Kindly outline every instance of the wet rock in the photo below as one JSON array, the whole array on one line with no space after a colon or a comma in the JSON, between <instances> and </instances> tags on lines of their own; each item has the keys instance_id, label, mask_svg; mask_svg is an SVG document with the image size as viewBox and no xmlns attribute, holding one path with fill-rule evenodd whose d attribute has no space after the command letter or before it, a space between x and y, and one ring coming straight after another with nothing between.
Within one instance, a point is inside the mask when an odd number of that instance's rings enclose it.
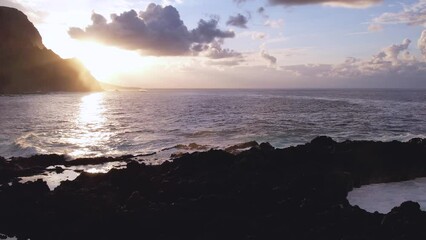
<instances>
[{"instance_id":1,"label":"wet rock","mask_svg":"<svg viewBox=\"0 0 426 240\"><path fill-rule=\"evenodd\" d=\"M44 182L0 187L0 212L8 218L0 218L0 232L35 239L132 239L142 237L148 239L385 239L424 239L425 213L421 211L417 203L408 202L392 210L389 214L369 213L348 203L346 195L354 186L372 183L426 176L426 147L417 140L405 143L393 142L349 141L338 143L327 137L320 137L305 145L278 150L267 144L260 144L235 155L221 150L185 154L171 162L156 166L149 166L129 160L126 169L114 169L105 174L94 174L82 173L75 181L67 181L50 193ZM114 159L100 158L92 161L108 161ZM92 162L88 159L81 162Z\"/></svg>"},{"instance_id":2,"label":"wet rock","mask_svg":"<svg viewBox=\"0 0 426 240\"><path fill-rule=\"evenodd\" d=\"M91 165L98 165L113 162L132 162L133 155L117 157L108 157L86 158L70 160L64 155L51 154L49 155L37 155L27 158L19 157L15 157L8 160L0 157L0 184L10 182L21 177L24 177L38 175L43 175L47 171L53 171L57 173L61 173L65 170L61 166L69 167ZM82 170L76 170L76 172L82 172Z\"/></svg>"},{"instance_id":3,"label":"wet rock","mask_svg":"<svg viewBox=\"0 0 426 240\"><path fill-rule=\"evenodd\" d=\"M65 172L63 171L65 170L61 167L58 166L53 169L50 170L53 171L58 174Z\"/></svg>"},{"instance_id":4,"label":"wet rock","mask_svg":"<svg viewBox=\"0 0 426 240\"><path fill-rule=\"evenodd\" d=\"M126 202L126 208L128 209L132 209L136 208L141 205L141 203L143 200L143 198L139 191L134 191L129 197Z\"/></svg>"},{"instance_id":5,"label":"wet rock","mask_svg":"<svg viewBox=\"0 0 426 240\"><path fill-rule=\"evenodd\" d=\"M409 201L403 203L398 207L393 208L390 213L385 216L382 221L382 225L383 231L385 236L389 236L389 238L410 239L426 239L426 231L423 230L426 223L426 213L421 211L419 203Z\"/></svg>"},{"instance_id":6,"label":"wet rock","mask_svg":"<svg viewBox=\"0 0 426 240\"><path fill-rule=\"evenodd\" d=\"M112 162L128 162L132 161L133 156L131 155L124 155L126 156L116 157L106 157L86 158L81 158L70 161L67 161L63 163L66 166L76 166L93 165L97 165Z\"/></svg>"},{"instance_id":7,"label":"wet rock","mask_svg":"<svg viewBox=\"0 0 426 240\"><path fill-rule=\"evenodd\" d=\"M67 158L63 155L51 154L49 155L36 155L28 158L18 157L13 157L10 162L20 167L21 168L25 168L46 167L56 165L62 165L66 162Z\"/></svg>"},{"instance_id":8,"label":"wet rock","mask_svg":"<svg viewBox=\"0 0 426 240\"><path fill-rule=\"evenodd\" d=\"M259 145L260 149L267 151L270 150L274 150L275 148L268 142L264 142L266 143L262 143Z\"/></svg>"},{"instance_id":9,"label":"wet rock","mask_svg":"<svg viewBox=\"0 0 426 240\"><path fill-rule=\"evenodd\" d=\"M414 138L408 141L410 142L407 143L414 144L420 144L418 145L424 144L422 145L426 144L426 140L419 138Z\"/></svg>"},{"instance_id":10,"label":"wet rock","mask_svg":"<svg viewBox=\"0 0 426 240\"><path fill-rule=\"evenodd\" d=\"M311 141L311 143L312 145L318 147L326 147L331 146L337 143L330 137L326 136L320 136L315 138Z\"/></svg>"},{"instance_id":11,"label":"wet rock","mask_svg":"<svg viewBox=\"0 0 426 240\"><path fill-rule=\"evenodd\" d=\"M259 146L259 144L255 141L252 141L248 142L242 143L225 148L225 151L230 153L235 154L245 149Z\"/></svg>"},{"instance_id":12,"label":"wet rock","mask_svg":"<svg viewBox=\"0 0 426 240\"><path fill-rule=\"evenodd\" d=\"M208 146L204 145L200 145L196 143L191 143L187 145L179 144L172 148L175 148L179 150L186 150L190 151L203 150L207 150L208 148ZM164 150L168 150L170 149L166 149Z\"/></svg>"}]
</instances>

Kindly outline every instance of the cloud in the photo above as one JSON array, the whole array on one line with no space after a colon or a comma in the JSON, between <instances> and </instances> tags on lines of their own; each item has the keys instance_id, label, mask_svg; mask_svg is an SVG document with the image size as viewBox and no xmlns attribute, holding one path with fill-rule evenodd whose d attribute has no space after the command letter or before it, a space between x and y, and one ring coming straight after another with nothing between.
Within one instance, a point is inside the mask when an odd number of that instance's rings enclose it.
<instances>
[{"instance_id":1,"label":"cloud","mask_svg":"<svg viewBox=\"0 0 426 240\"><path fill-rule=\"evenodd\" d=\"M143 10L138 14L134 9L120 14L112 14L110 23L104 16L93 12L91 19L93 23L84 29L74 27L69 29L68 33L73 38L83 40L91 40L118 47L130 50L135 50L147 55L162 56L179 56L184 55L199 54L201 50L210 48L207 46L215 41L223 42L223 39L235 37L235 33L231 31L225 31L218 29L218 19L200 20L197 27L193 30L189 30L182 21L176 8L169 6L164 7L151 3L144 12Z\"/></svg>"},{"instance_id":2,"label":"cloud","mask_svg":"<svg viewBox=\"0 0 426 240\"><path fill-rule=\"evenodd\" d=\"M242 54L233 50L229 49L223 49L222 46L222 42L218 41L215 41L205 46L203 50L203 55L209 58L214 59L234 58L242 58Z\"/></svg>"},{"instance_id":3,"label":"cloud","mask_svg":"<svg viewBox=\"0 0 426 240\"><path fill-rule=\"evenodd\" d=\"M329 64L313 65L299 65L282 67L283 70L293 74L295 76L303 78L315 78L334 79L350 79L355 82L363 80L376 81L381 80L384 85L387 81L392 82L398 86L403 86L405 81L410 81L416 84L421 84L426 85L423 77L426 73L426 62L418 60L407 51L411 42L409 39L405 39L401 44L394 44L385 48L367 60L362 60L352 57L348 58L342 63L333 65ZM421 37L419 43L423 41ZM418 47L421 48L421 43Z\"/></svg>"},{"instance_id":4,"label":"cloud","mask_svg":"<svg viewBox=\"0 0 426 240\"><path fill-rule=\"evenodd\" d=\"M251 32L251 36L253 40L262 40L266 38L267 36L267 34L263 32Z\"/></svg>"},{"instance_id":5,"label":"cloud","mask_svg":"<svg viewBox=\"0 0 426 240\"><path fill-rule=\"evenodd\" d=\"M183 2L183 0L162 0L162 5L165 6L173 4L182 4Z\"/></svg>"},{"instance_id":6,"label":"cloud","mask_svg":"<svg viewBox=\"0 0 426 240\"><path fill-rule=\"evenodd\" d=\"M297 5L318 4L323 4L331 6L341 7L354 8L365 8L382 2L384 0L268 0L269 3L273 5L278 5L293 6ZM247 1L248 0L234 0L235 2L240 3Z\"/></svg>"},{"instance_id":7,"label":"cloud","mask_svg":"<svg viewBox=\"0 0 426 240\"><path fill-rule=\"evenodd\" d=\"M245 2L248 0L234 0L234 2L237 2L235 3L240 4Z\"/></svg>"},{"instance_id":8,"label":"cloud","mask_svg":"<svg viewBox=\"0 0 426 240\"><path fill-rule=\"evenodd\" d=\"M241 14L237 14L236 16L230 16L227 22L225 23L228 25L237 27L242 28L247 28L248 18L245 16Z\"/></svg>"},{"instance_id":9,"label":"cloud","mask_svg":"<svg viewBox=\"0 0 426 240\"><path fill-rule=\"evenodd\" d=\"M372 25L398 24L416 25L425 26L426 28L426 0L418 0L420 1L411 5L404 6L402 11L398 12L390 12L384 13L377 17L372 20Z\"/></svg>"},{"instance_id":10,"label":"cloud","mask_svg":"<svg viewBox=\"0 0 426 240\"><path fill-rule=\"evenodd\" d=\"M218 23L218 19L212 19L208 21L201 19L198 24L198 27L190 32L191 38L192 41L196 43L210 43L217 38L220 39L228 38L232 38L235 37L235 33L231 31L223 31L217 28Z\"/></svg>"},{"instance_id":11,"label":"cloud","mask_svg":"<svg viewBox=\"0 0 426 240\"><path fill-rule=\"evenodd\" d=\"M277 58L273 56L266 52L266 50L261 50L260 55L262 58L268 62L270 66L272 66L276 65L277 61Z\"/></svg>"},{"instance_id":12,"label":"cloud","mask_svg":"<svg viewBox=\"0 0 426 240\"><path fill-rule=\"evenodd\" d=\"M419 39L417 44L425 60L426 58L426 31L425 29L422 33L420 38Z\"/></svg>"},{"instance_id":13,"label":"cloud","mask_svg":"<svg viewBox=\"0 0 426 240\"><path fill-rule=\"evenodd\" d=\"M310 78L316 78L323 77L325 72L326 74L332 70L332 65L326 64L305 64L303 65L297 65L287 66L281 67L281 71L282 70L297 77Z\"/></svg>"},{"instance_id":14,"label":"cloud","mask_svg":"<svg viewBox=\"0 0 426 240\"><path fill-rule=\"evenodd\" d=\"M336 1L320 1L325 5L333 7L353 8L367 8L383 2L383 0L351 0L353 1L347 0L338 0Z\"/></svg>"},{"instance_id":15,"label":"cloud","mask_svg":"<svg viewBox=\"0 0 426 240\"><path fill-rule=\"evenodd\" d=\"M15 8L22 11L26 10L26 8L20 4L14 1L8 0L0 0L0 6L4 6L12 8Z\"/></svg>"},{"instance_id":16,"label":"cloud","mask_svg":"<svg viewBox=\"0 0 426 240\"><path fill-rule=\"evenodd\" d=\"M390 46L383 49L380 53L376 55L376 58L381 61L386 60L394 62L398 61L398 57L399 57L401 52L406 51L411 43L411 40L409 39L404 39L402 43L400 44L394 44Z\"/></svg>"},{"instance_id":17,"label":"cloud","mask_svg":"<svg viewBox=\"0 0 426 240\"><path fill-rule=\"evenodd\" d=\"M237 58L233 59L229 59L213 60L208 61L205 63L209 66L215 66L224 67L222 66L232 67L240 65L241 63L245 61L243 58Z\"/></svg>"},{"instance_id":18,"label":"cloud","mask_svg":"<svg viewBox=\"0 0 426 240\"><path fill-rule=\"evenodd\" d=\"M246 41L246 39L244 40L241 39L242 37L246 38L250 38L250 39L258 41L263 40L269 39L268 38L268 34L264 32L256 31L244 31L240 33L239 32L238 37L242 40L240 41Z\"/></svg>"},{"instance_id":19,"label":"cloud","mask_svg":"<svg viewBox=\"0 0 426 240\"><path fill-rule=\"evenodd\" d=\"M371 32L379 32L383 30L383 26L379 24L370 24L368 28L368 31Z\"/></svg>"},{"instance_id":20,"label":"cloud","mask_svg":"<svg viewBox=\"0 0 426 240\"><path fill-rule=\"evenodd\" d=\"M270 18L269 17L266 13L266 11L264 7L260 7L257 9L257 13L259 13L262 17L266 18Z\"/></svg>"},{"instance_id":21,"label":"cloud","mask_svg":"<svg viewBox=\"0 0 426 240\"><path fill-rule=\"evenodd\" d=\"M262 48L266 48L269 44L270 45L284 42L288 40L288 38L284 37L278 37L274 38L270 38L263 42L261 46Z\"/></svg>"},{"instance_id":22,"label":"cloud","mask_svg":"<svg viewBox=\"0 0 426 240\"><path fill-rule=\"evenodd\" d=\"M264 25L272 28L281 28L284 24L284 20L282 19L278 19L274 20L270 19L264 22Z\"/></svg>"}]
</instances>

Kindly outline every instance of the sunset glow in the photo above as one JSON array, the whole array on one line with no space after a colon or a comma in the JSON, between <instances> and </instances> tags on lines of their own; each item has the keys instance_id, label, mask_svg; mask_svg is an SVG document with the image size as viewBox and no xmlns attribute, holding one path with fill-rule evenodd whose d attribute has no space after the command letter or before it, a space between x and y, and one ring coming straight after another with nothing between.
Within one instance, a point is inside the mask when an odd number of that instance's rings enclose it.
<instances>
[{"instance_id":1,"label":"sunset glow","mask_svg":"<svg viewBox=\"0 0 426 240\"><path fill-rule=\"evenodd\" d=\"M49 0L31 2L20 0L3 0L14 6L20 6L35 23L42 35L45 45L64 57L75 57L81 60L99 81L142 87L167 88L173 87L196 88L260 88L363 87L403 87L426 86L422 80L426 63L424 58L425 48L424 20L420 14L426 6L424 0L410 0L401 4L395 1L367 0L343 1L300 1L278 0L271 5L270 0L258 1L224 1L220 5L210 1L135 1L103 2L95 0L81 1L77 4L67 0L60 3ZM411 44L402 44L408 38Z\"/></svg>"},{"instance_id":2,"label":"sunset glow","mask_svg":"<svg viewBox=\"0 0 426 240\"><path fill-rule=\"evenodd\" d=\"M314 240L361 239L426 240L426 0L237 0L0 0L0 239L65 240L199 239L244 240L295 239Z\"/></svg>"},{"instance_id":3,"label":"sunset glow","mask_svg":"<svg viewBox=\"0 0 426 240\"><path fill-rule=\"evenodd\" d=\"M126 51L121 49L110 47L95 43L89 42L82 42L77 44L74 48L75 57L81 61L98 80L108 82L113 77L123 73L133 72L137 71L141 73L149 67L149 61L138 54L134 52Z\"/></svg>"}]
</instances>

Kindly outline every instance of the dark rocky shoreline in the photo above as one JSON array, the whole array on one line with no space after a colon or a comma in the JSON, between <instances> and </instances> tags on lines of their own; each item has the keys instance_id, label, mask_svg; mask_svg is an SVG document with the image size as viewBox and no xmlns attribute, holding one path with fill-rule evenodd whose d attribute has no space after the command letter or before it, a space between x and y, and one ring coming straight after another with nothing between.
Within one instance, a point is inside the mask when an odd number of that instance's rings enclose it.
<instances>
[{"instance_id":1,"label":"dark rocky shoreline","mask_svg":"<svg viewBox=\"0 0 426 240\"><path fill-rule=\"evenodd\" d=\"M249 150L235 154L220 150L214 150L185 154L171 162L156 166L148 166L132 160L132 156L117 158L82 159L69 162L63 156L53 155L14 159L10 161L0 158L0 232L11 236L16 235L21 239L239 239L426 239L426 213L421 211L417 203L407 201L387 214L370 213L348 203L346 194L355 187L373 183L395 182L426 176L426 139L414 139L406 143L396 142L348 141L337 143L327 137L320 137L307 144L283 149L276 149L266 143L255 146ZM119 160L128 163L126 169L114 169L106 174L94 174L82 173L75 181L66 181L52 192L43 181L21 184L15 181L19 177L39 173L49 166L60 165L68 166L100 163ZM12 186L7 185L9 181L14 181Z\"/></svg>"}]
</instances>

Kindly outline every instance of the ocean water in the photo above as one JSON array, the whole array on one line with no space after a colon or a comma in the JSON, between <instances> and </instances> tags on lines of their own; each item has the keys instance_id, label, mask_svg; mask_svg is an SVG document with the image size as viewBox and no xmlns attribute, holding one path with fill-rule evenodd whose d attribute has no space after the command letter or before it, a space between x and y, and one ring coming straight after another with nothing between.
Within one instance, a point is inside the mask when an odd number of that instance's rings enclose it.
<instances>
[{"instance_id":1,"label":"ocean water","mask_svg":"<svg viewBox=\"0 0 426 240\"><path fill-rule=\"evenodd\" d=\"M355 189L348 193L348 200L351 205L356 205L365 210L372 213L376 211L380 213L387 214L395 207L399 206L406 201L413 201L418 202L422 210L426 212L426 178L419 178L414 180L399 182L366 185Z\"/></svg>"},{"instance_id":2,"label":"ocean water","mask_svg":"<svg viewBox=\"0 0 426 240\"><path fill-rule=\"evenodd\" d=\"M142 92L63 93L26 95L0 96L0 156L6 157L53 153L66 154L72 158L102 156L116 156L126 154L149 154L180 145L184 148L192 142L210 148L221 148L248 141L269 142L276 147L284 147L305 143L320 135L328 135L339 141L348 140L400 140L405 141L415 137L426 137L426 90L359 90L150 90Z\"/></svg>"}]
</instances>

